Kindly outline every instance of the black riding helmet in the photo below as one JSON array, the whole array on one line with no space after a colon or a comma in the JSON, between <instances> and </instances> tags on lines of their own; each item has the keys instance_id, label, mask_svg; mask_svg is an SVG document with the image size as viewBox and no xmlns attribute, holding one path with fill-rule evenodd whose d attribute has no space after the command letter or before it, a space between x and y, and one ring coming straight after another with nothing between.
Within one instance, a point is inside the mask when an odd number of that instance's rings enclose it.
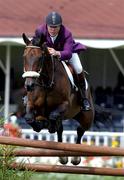
<instances>
[{"instance_id":1,"label":"black riding helmet","mask_svg":"<svg viewBox=\"0 0 124 180\"><path fill-rule=\"evenodd\" d=\"M50 12L46 18L46 24L49 26L58 26L62 24L62 19L61 15L56 12L51 12L51 14Z\"/></svg>"}]
</instances>

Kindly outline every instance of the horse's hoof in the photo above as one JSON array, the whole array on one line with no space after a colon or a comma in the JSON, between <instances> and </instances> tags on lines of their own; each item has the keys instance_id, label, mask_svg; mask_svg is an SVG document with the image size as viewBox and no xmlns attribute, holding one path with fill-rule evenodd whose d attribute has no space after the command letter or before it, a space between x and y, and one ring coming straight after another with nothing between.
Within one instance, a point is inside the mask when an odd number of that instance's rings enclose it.
<instances>
[{"instance_id":1,"label":"horse's hoof","mask_svg":"<svg viewBox=\"0 0 124 180\"><path fill-rule=\"evenodd\" d=\"M49 130L49 133L55 133L56 132L56 128L51 126L48 130Z\"/></svg>"},{"instance_id":2,"label":"horse's hoof","mask_svg":"<svg viewBox=\"0 0 124 180\"><path fill-rule=\"evenodd\" d=\"M30 120L26 121L28 125L30 125L33 129L34 131L39 132L44 128L44 122L38 122L33 119L34 120Z\"/></svg>"},{"instance_id":3,"label":"horse's hoof","mask_svg":"<svg viewBox=\"0 0 124 180\"><path fill-rule=\"evenodd\" d=\"M58 131L57 130L56 122L52 121L50 121L48 125L48 129L50 133L54 133Z\"/></svg>"},{"instance_id":4,"label":"horse's hoof","mask_svg":"<svg viewBox=\"0 0 124 180\"><path fill-rule=\"evenodd\" d=\"M68 157L59 157L59 161L60 163L65 165L66 164L68 163Z\"/></svg>"},{"instance_id":5,"label":"horse's hoof","mask_svg":"<svg viewBox=\"0 0 124 180\"><path fill-rule=\"evenodd\" d=\"M33 130L36 132L40 132L42 129L43 128L33 127Z\"/></svg>"},{"instance_id":6,"label":"horse's hoof","mask_svg":"<svg viewBox=\"0 0 124 180\"><path fill-rule=\"evenodd\" d=\"M81 161L81 157L72 157L71 159L71 163L74 165L78 165Z\"/></svg>"}]
</instances>

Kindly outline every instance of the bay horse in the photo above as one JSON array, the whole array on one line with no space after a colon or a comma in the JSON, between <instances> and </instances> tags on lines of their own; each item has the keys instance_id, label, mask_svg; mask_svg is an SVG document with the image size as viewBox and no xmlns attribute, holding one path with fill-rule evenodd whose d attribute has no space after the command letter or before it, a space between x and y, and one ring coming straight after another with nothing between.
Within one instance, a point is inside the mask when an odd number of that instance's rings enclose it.
<instances>
[{"instance_id":1,"label":"bay horse","mask_svg":"<svg viewBox=\"0 0 124 180\"><path fill-rule=\"evenodd\" d=\"M25 78L25 86L27 93L24 100L25 108L25 118L27 123L32 127L34 131L39 132L43 129L47 129L51 133L57 132L58 142L62 142L62 136L63 128L62 121L69 119L74 119L79 122L79 126L77 128L77 136L76 143L79 144L81 143L81 139L85 131L87 131L91 126L94 119L94 107L89 85L87 89L87 96L91 105L91 109L88 111L82 111L80 106L79 99L79 92L74 89L71 84L67 74L63 65L61 61L55 57L51 57L48 51L46 44L42 40L42 36L38 47L34 45L23 32L23 39L26 45L23 56L24 62L24 69L23 78ZM72 157L72 163L76 165L80 163L80 157ZM65 164L68 160L67 157L60 158L61 163Z\"/></svg>"}]
</instances>

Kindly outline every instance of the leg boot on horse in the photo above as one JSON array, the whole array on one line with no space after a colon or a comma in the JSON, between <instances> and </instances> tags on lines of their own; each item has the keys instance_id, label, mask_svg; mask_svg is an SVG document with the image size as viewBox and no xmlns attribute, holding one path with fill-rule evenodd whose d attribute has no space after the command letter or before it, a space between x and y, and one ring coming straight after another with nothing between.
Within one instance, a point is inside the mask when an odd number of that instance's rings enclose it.
<instances>
[{"instance_id":1,"label":"leg boot on horse","mask_svg":"<svg viewBox=\"0 0 124 180\"><path fill-rule=\"evenodd\" d=\"M79 90L81 98L81 107L83 111L89 111L91 108L91 106L86 94L86 85L84 72L80 72L82 73L78 74L78 82Z\"/></svg>"},{"instance_id":2,"label":"leg boot on horse","mask_svg":"<svg viewBox=\"0 0 124 180\"><path fill-rule=\"evenodd\" d=\"M45 119L44 119L41 121L37 120L35 116L34 109L31 108L28 104L28 98L29 97L25 96L25 99L27 99L25 103L24 104L26 108L26 111L24 116L26 123L32 127L34 131L39 132L43 129L48 127L48 121Z\"/></svg>"},{"instance_id":3,"label":"leg boot on horse","mask_svg":"<svg viewBox=\"0 0 124 180\"><path fill-rule=\"evenodd\" d=\"M43 129L47 127L48 126L48 122L46 120L40 121L36 121L34 118L34 117L33 113L28 113L30 114L26 114L24 117L26 121L26 123L32 127L34 131L39 132Z\"/></svg>"}]
</instances>

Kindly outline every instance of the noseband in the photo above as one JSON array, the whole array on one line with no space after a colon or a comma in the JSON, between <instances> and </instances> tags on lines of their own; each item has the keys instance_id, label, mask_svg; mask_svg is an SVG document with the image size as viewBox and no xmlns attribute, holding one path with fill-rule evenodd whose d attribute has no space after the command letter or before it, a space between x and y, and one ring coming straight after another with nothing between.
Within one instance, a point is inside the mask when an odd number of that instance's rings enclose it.
<instances>
[{"instance_id":1,"label":"noseband","mask_svg":"<svg viewBox=\"0 0 124 180\"><path fill-rule=\"evenodd\" d=\"M24 69L24 73L22 75L23 78L34 77L35 78L39 78L40 76L41 68L39 72L33 71L25 71L25 67ZM26 48L35 48L40 49L40 47L36 46L26 46Z\"/></svg>"},{"instance_id":2,"label":"noseband","mask_svg":"<svg viewBox=\"0 0 124 180\"><path fill-rule=\"evenodd\" d=\"M39 71L38 72L34 71L25 71L25 67L24 69L24 73L22 75L23 78L39 78L41 74L42 70L43 62L42 65ZM47 84L47 88L52 88L54 84L54 79L55 67L54 60L53 56L51 56L52 66L52 71L53 69L51 81L49 84L48 86ZM40 47L31 45L30 46L26 46L26 48L33 48L42 49ZM44 86L42 82L42 85L39 86L45 87L45 83ZM44 62L44 58L43 56L43 60ZM48 75L42 74L46 76Z\"/></svg>"}]
</instances>

